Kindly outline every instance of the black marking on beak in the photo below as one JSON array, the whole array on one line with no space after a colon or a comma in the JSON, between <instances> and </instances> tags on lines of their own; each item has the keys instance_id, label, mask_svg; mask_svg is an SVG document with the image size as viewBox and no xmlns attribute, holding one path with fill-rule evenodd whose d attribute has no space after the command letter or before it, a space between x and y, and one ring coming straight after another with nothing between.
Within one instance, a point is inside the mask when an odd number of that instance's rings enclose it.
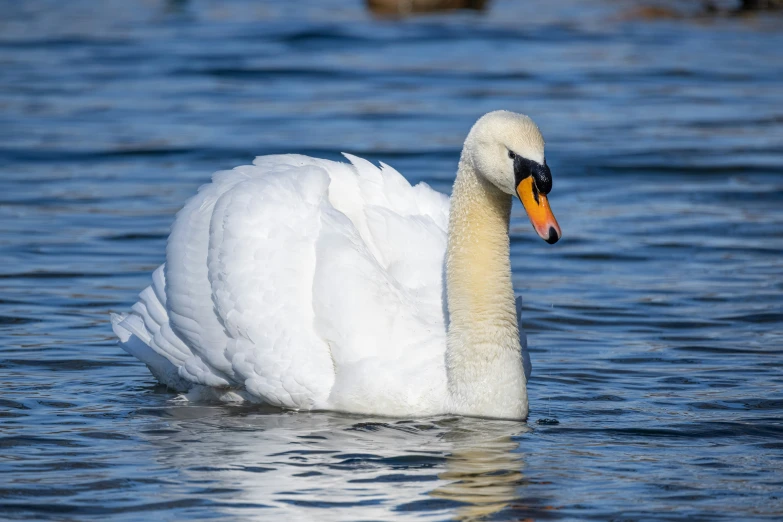
<instances>
[{"instance_id":1,"label":"black marking on beak","mask_svg":"<svg viewBox=\"0 0 783 522\"><path fill-rule=\"evenodd\" d=\"M554 227L550 227L548 232L548 236L546 240L545 241L550 244L555 244L559 239L559 237Z\"/></svg>"},{"instance_id":2,"label":"black marking on beak","mask_svg":"<svg viewBox=\"0 0 783 522\"><path fill-rule=\"evenodd\" d=\"M552 188L552 178L551 171L544 160L544 164L534 163L534 166L532 170L532 174L534 178L537 189L544 195L548 194Z\"/></svg>"},{"instance_id":3,"label":"black marking on beak","mask_svg":"<svg viewBox=\"0 0 783 522\"><path fill-rule=\"evenodd\" d=\"M534 196L538 203L538 192L545 195L551 191L552 187L552 179L551 172L545 161L541 164L515 154L513 155L514 163L515 187L519 185L521 181L529 176L533 176L535 189Z\"/></svg>"}]
</instances>

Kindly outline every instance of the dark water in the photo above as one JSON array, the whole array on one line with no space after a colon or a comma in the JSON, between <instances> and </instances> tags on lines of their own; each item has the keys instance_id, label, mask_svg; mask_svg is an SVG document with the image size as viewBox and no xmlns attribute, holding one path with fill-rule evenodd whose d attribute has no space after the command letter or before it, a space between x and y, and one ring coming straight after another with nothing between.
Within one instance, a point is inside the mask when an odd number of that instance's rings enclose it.
<instances>
[{"instance_id":1,"label":"dark water","mask_svg":"<svg viewBox=\"0 0 783 522\"><path fill-rule=\"evenodd\" d=\"M781 16L640 18L630 2L494 2L488 12L439 15L399 21L373 19L358 2L148 2L5 2L0 20L0 518L73 520L332 519L740 520L783 517L783 33ZM512 250L516 289L526 297L525 320L532 349L531 416L527 424L445 418L407 420L270 412L258 408L187 404L157 385L145 367L115 346L107 313L127 310L163 258L167 230L177 209L212 172L252 161L253 155L294 151L336 159L342 150L389 162L410 178L449 191L463 137L476 117L497 107L529 113L542 126L555 182L551 200L565 238L552 248L535 237L519 206L514 208Z\"/></svg>"}]
</instances>

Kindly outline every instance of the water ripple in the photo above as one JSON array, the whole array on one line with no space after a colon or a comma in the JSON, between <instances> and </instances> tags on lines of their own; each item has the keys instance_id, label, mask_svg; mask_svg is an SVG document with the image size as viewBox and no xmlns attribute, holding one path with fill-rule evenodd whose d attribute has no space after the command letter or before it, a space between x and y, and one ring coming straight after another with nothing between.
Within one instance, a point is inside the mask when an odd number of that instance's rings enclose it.
<instances>
[{"instance_id":1,"label":"water ripple","mask_svg":"<svg viewBox=\"0 0 783 522\"><path fill-rule=\"evenodd\" d=\"M252 519L391 520L415 518L479 520L776 520L783 511L783 427L783 181L783 105L780 14L716 17L688 12L662 21L629 16L618 3L599 0L560 3L492 2L488 11L377 20L356 4L333 1L294 3L156 1L99 3L76 0L68 2L8 2L0 19L0 443L0 518L18 520ZM531 415L527 424L463 418L387 419L324 413L285 413L269 407L187 403L157 384L143 365L116 348L107 313L127 309L164 257L166 237L175 212L214 171L249 163L255 155L296 152L337 160L342 150L389 163L415 181L448 193L465 134L478 115L499 108L531 113L543 130L555 182L551 200L565 237L553 248L537 241L520 206L513 207L510 234L514 285L524 299L523 325L528 332L534 370L529 386Z\"/></svg>"}]
</instances>

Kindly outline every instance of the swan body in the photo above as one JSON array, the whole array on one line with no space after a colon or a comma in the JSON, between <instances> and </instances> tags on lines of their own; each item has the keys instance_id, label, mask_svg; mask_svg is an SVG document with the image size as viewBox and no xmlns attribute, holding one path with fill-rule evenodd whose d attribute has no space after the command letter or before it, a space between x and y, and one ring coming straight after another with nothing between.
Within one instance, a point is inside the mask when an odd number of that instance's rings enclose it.
<instances>
[{"instance_id":1,"label":"swan body","mask_svg":"<svg viewBox=\"0 0 783 522\"><path fill-rule=\"evenodd\" d=\"M451 200L422 183L412 186L395 169L346 154L350 164L296 155L258 156L253 164L217 173L178 213L167 244L165 263L152 274L152 281L128 314L112 314L112 326L124 349L145 363L159 382L193 397L254 401L294 410L330 410L394 416L422 416L445 413L524 419L528 411L526 384L530 369L525 336L519 328L521 303L512 293L508 227L517 162L511 148L535 164L543 164L543 142L536 126L526 116L500 111L480 118L466 140Z\"/></svg>"}]
</instances>

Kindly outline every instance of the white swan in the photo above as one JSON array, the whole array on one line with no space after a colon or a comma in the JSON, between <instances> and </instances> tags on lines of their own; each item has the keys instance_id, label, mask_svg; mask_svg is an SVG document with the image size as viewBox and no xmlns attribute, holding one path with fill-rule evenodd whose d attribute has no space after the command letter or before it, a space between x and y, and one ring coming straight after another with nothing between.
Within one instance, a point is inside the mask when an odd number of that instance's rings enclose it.
<instances>
[{"instance_id":1,"label":"white swan","mask_svg":"<svg viewBox=\"0 0 783 522\"><path fill-rule=\"evenodd\" d=\"M510 267L508 227L513 193L519 195L538 234L552 244L561 234L546 200L552 181L544 156L544 140L529 117L500 110L483 116L472 128L463 147L451 201L422 183L412 187L398 172L382 163L380 170L362 158L346 155L352 165L296 155L256 157L255 164L217 173L178 213L167 244L165 264L159 267L129 314L112 315L113 328L124 349L145 363L160 382L177 390L229 400L250 400L290 409L339 411L396 416L420 416L447 413L523 420L528 414L526 340L519 328L520 303L514 297Z\"/></svg>"}]
</instances>

